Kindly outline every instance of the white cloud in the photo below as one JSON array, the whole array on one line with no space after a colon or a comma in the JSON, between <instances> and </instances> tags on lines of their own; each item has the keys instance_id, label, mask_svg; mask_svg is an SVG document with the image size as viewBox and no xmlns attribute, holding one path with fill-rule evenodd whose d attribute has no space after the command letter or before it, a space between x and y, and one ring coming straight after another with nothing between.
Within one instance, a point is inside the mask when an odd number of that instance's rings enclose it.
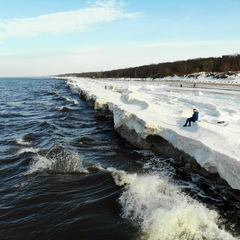
<instances>
[{"instance_id":1,"label":"white cloud","mask_svg":"<svg viewBox=\"0 0 240 240\"><path fill-rule=\"evenodd\" d=\"M120 19L124 19L135 18L141 16L141 13L137 12L126 12L123 8L123 3L113 0L108 0L106 1L96 1L95 4L87 8L83 8L78 10L72 11L60 12L43 15L38 16L34 18L19 18L0 21L0 42L10 37L31 36L38 35L42 33L55 33L78 32L82 32L88 30L90 25L95 23L99 23L108 22Z\"/></svg>"}]
</instances>

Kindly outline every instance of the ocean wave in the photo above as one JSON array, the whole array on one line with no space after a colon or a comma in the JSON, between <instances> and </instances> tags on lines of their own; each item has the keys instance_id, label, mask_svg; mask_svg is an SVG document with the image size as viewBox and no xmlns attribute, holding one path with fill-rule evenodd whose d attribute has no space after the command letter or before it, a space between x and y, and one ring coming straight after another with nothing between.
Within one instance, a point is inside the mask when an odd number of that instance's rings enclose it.
<instances>
[{"instance_id":1,"label":"ocean wave","mask_svg":"<svg viewBox=\"0 0 240 240\"><path fill-rule=\"evenodd\" d=\"M40 148L28 147L27 148L23 148L18 151L18 154L20 154L28 152L36 153L40 151Z\"/></svg>"},{"instance_id":2,"label":"ocean wave","mask_svg":"<svg viewBox=\"0 0 240 240\"><path fill-rule=\"evenodd\" d=\"M62 112L68 112L73 110L65 106L60 106L62 107L59 107L56 109Z\"/></svg>"},{"instance_id":3,"label":"ocean wave","mask_svg":"<svg viewBox=\"0 0 240 240\"><path fill-rule=\"evenodd\" d=\"M75 99L74 99L64 96L63 99L76 105L80 103Z\"/></svg>"},{"instance_id":4,"label":"ocean wave","mask_svg":"<svg viewBox=\"0 0 240 240\"><path fill-rule=\"evenodd\" d=\"M30 146L32 143L33 142L27 141L22 137L21 137L17 139L16 142L17 144L26 146Z\"/></svg>"},{"instance_id":5,"label":"ocean wave","mask_svg":"<svg viewBox=\"0 0 240 240\"><path fill-rule=\"evenodd\" d=\"M61 146L55 146L49 151L42 151L37 154L34 158L27 172L26 171L26 175L35 173L41 171L39 172L45 171L56 174L63 174L84 173L88 173L88 170L83 167L83 161L80 156L76 152L68 150Z\"/></svg>"},{"instance_id":6,"label":"ocean wave","mask_svg":"<svg viewBox=\"0 0 240 240\"><path fill-rule=\"evenodd\" d=\"M111 172L116 184L120 186L124 186L122 194L119 198L119 202L122 207L122 212L121 216L138 224L142 231L142 235L141 239L147 239L156 240L160 239L169 240L184 240L189 239L193 240L220 239L225 240L236 239L223 229L219 229L218 225L221 225L221 220L217 212L213 210L210 210L203 205L183 193L175 186L157 175L144 175L140 176L135 174L128 174L124 171L120 171L113 169L109 169Z\"/></svg>"}]
</instances>

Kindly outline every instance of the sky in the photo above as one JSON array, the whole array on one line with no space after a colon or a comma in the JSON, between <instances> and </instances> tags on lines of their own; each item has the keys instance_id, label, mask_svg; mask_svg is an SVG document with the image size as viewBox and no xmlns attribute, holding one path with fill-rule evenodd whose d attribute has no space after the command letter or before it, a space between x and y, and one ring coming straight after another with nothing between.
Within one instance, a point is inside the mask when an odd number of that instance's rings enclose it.
<instances>
[{"instance_id":1,"label":"sky","mask_svg":"<svg viewBox=\"0 0 240 240\"><path fill-rule=\"evenodd\" d=\"M39 1L33 0L0 0L0 77L46 76L59 74L95 71L102 71L175 61L203 57L221 57L222 55L240 53L240 16L239 12L240 6L240 0L125 0L43 0Z\"/></svg>"}]
</instances>

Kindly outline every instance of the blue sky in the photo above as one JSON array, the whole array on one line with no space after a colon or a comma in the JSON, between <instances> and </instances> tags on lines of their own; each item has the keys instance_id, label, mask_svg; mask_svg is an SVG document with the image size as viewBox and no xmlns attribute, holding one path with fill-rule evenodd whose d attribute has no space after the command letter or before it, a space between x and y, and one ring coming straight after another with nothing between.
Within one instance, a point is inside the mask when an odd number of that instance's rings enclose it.
<instances>
[{"instance_id":1,"label":"blue sky","mask_svg":"<svg viewBox=\"0 0 240 240\"><path fill-rule=\"evenodd\" d=\"M38 0L0 0L0 77L15 76L42 76L74 72L102 71L171 61L184 60L201 57L218 57L222 55L240 53L240 16L239 12L240 6L240 0L131 0Z\"/></svg>"}]
</instances>

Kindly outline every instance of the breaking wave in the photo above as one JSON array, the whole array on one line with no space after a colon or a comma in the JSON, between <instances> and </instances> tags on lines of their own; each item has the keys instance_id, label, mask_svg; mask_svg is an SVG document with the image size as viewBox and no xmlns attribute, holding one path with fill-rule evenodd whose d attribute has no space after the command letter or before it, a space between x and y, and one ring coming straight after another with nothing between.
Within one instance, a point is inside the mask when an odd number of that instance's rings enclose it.
<instances>
[{"instance_id":1,"label":"breaking wave","mask_svg":"<svg viewBox=\"0 0 240 240\"><path fill-rule=\"evenodd\" d=\"M80 104L79 103L76 99L74 99L67 97L64 96L63 99L76 105Z\"/></svg>"},{"instance_id":2,"label":"breaking wave","mask_svg":"<svg viewBox=\"0 0 240 240\"><path fill-rule=\"evenodd\" d=\"M67 150L65 149L61 146L56 146L49 151L40 151L34 158L26 174L32 174L39 171L46 171L51 173L60 174L84 173L88 173L88 169L87 171L83 166L83 161L80 156L76 152Z\"/></svg>"},{"instance_id":3,"label":"breaking wave","mask_svg":"<svg viewBox=\"0 0 240 240\"><path fill-rule=\"evenodd\" d=\"M200 203L181 192L177 187L156 175L144 175L140 176L135 174L128 174L124 171L119 171L112 169L107 169L111 172L116 184L120 186L124 186L123 191L119 199L122 209L121 216L126 219L131 220L141 228L141 239L160 240L213 240L220 239L225 240L236 239L224 230L219 228L221 224L221 220L217 212L213 210L210 210Z\"/></svg>"}]
</instances>

